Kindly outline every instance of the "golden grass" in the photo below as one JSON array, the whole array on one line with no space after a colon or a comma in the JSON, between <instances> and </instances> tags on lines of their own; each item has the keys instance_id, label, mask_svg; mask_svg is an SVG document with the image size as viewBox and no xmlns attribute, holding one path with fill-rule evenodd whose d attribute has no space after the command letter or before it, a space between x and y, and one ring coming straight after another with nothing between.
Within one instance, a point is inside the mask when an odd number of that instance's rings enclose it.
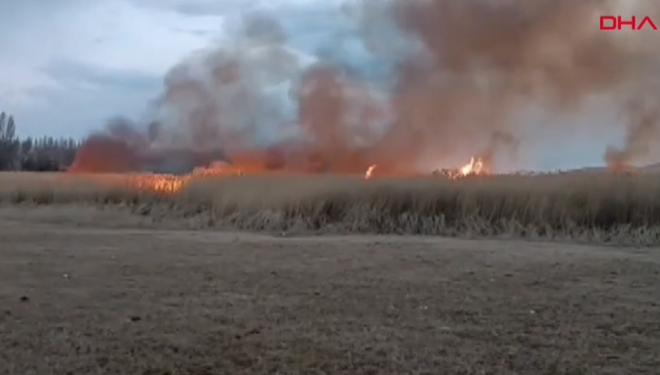
<instances>
[{"instance_id":1,"label":"golden grass","mask_svg":"<svg viewBox=\"0 0 660 375\"><path fill-rule=\"evenodd\" d=\"M0 201L6 204L26 203L41 204L78 203L127 206L144 215L193 218L211 227L277 231L297 230L342 233L381 233L471 236L520 236L532 238L561 238L603 242L622 242L650 245L660 244L660 175L575 174L534 176L494 176L451 181L434 177L411 179L377 179L365 181L357 177L335 176L253 176L197 179L176 195L161 195L119 187L117 183L126 176L93 176L56 174L3 173L0 177Z\"/></svg>"}]
</instances>

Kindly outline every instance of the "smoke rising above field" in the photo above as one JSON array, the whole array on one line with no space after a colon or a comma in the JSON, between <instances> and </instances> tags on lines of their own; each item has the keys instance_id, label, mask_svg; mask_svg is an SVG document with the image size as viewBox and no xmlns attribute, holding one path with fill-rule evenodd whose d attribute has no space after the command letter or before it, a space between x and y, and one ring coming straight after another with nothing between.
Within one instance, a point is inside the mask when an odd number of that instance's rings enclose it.
<instances>
[{"instance_id":1,"label":"smoke rising above field","mask_svg":"<svg viewBox=\"0 0 660 375\"><path fill-rule=\"evenodd\" d=\"M375 163L381 172L413 173L428 165L438 165L477 154L489 163L498 158L516 159L521 143L531 140L519 118L529 108L540 108L559 120L550 124L569 138L572 131L558 119L579 112L594 99L620 110L620 123L626 134L624 145L604 149L604 159L611 167L622 167L650 157L660 135L656 104L660 98L656 76L660 54L658 39L644 32L607 33L598 30L598 16L605 14L659 15L660 5L646 1L642 7L620 8L620 1L528 0L408 0L364 1L342 9L356 24L373 68L361 72L341 64L341 45L328 46L332 53L319 60L286 47L288 36L277 20L265 14L247 14L242 33L229 42L192 55L170 70L164 79L164 91L148 106L152 119L148 124L136 124L116 118L103 131L93 135L77 157L73 169L123 171L157 165L163 170L174 159L190 159L189 164L202 165L220 157L253 170L285 169L296 171L361 173ZM98 166L101 159L117 160L117 165ZM590 124L594 132L603 131L599 124Z\"/></svg>"}]
</instances>

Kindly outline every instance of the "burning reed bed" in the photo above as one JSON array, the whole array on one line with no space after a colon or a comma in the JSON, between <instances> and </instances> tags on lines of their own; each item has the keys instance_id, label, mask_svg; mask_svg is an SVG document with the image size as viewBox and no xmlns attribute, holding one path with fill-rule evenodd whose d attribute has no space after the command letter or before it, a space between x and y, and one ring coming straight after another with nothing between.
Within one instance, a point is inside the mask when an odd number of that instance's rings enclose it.
<instances>
[{"instance_id":1,"label":"burning reed bed","mask_svg":"<svg viewBox=\"0 0 660 375\"><path fill-rule=\"evenodd\" d=\"M650 245L660 245L660 175L566 174L531 176L490 176L467 178L455 181L437 177L402 179L375 179L366 181L358 177L318 175L314 176L256 176L195 178L175 192L154 191L126 182L145 177L122 175L86 175L5 173L0 175L0 201L4 204L68 204L117 205L154 218L180 218L206 227L269 231L443 235L472 237L509 236L532 238L547 238Z\"/></svg>"}]
</instances>

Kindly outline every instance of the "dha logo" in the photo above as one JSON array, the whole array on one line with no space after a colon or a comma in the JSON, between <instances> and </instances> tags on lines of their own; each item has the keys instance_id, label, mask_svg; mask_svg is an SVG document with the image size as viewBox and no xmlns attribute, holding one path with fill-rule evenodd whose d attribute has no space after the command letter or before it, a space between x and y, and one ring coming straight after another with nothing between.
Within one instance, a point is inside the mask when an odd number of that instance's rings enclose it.
<instances>
[{"instance_id":1,"label":"dha logo","mask_svg":"<svg viewBox=\"0 0 660 375\"><path fill-rule=\"evenodd\" d=\"M632 16L631 18L624 18L621 16L608 15L600 17L600 31L619 31L625 28L633 31L650 30L658 31L655 23L649 16L639 17Z\"/></svg>"}]
</instances>

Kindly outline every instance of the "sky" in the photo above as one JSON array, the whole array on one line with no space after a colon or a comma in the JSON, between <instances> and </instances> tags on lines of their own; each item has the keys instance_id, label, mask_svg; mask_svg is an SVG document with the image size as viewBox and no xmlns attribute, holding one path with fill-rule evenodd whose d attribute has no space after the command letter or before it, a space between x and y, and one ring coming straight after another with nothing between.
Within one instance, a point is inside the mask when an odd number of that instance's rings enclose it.
<instances>
[{"instance_id":1,"label":"sky","mask_svg":"<svg viewBox=\"0 0 660 375\"><path fill-rule=\"evenodd\" d=\"M45 135L81 138L104 125L107 120L118 115L136 118L143 116L148 102L162 92L164 74L178 62L195 51L228 42L232 31L243 14L251 10L260 10L272 14L284 27L288 35L287 43L311 61L319 54L332 56L333 52L324 48L334 38L344 38L346 48L351 49L351 33L354 27L340 11L341 0L24 0L0 0L0 14L4 15L0 27L0 108L16 117L17 133L21 136L40 136ZM576 132L569 138L558 140L550 147L533 143L526 147L541 148L543 152L535 152L535 168L546 169L601 164L604 146L613 137L600 137L603 142L593 142L593 134ZM378 62L372 61L355 47L356 52L347 54L348 63L369 72Z\"/></svg>"},{"instance_id":2,"label":"sky","mask_svg":"<svg viewBox=\"0 0 660 375\"><path fill-rule=\"evenodd\" d=\"M226 20L240 12L243 1L222 1L223 6L212 5L220 2L197 0L97 0L93 1L75 0L0 0L0 14L9 15L0 25L0 44L4 50L0 59L0 107L16 116L20 134L33 136L42 134L82 137L92 129L100 127L108 118L117 115L138 116L148 100L161 90L164 73L182 58L194 51L208 46L222 36Z\"/></svg>"}]
</instances>

